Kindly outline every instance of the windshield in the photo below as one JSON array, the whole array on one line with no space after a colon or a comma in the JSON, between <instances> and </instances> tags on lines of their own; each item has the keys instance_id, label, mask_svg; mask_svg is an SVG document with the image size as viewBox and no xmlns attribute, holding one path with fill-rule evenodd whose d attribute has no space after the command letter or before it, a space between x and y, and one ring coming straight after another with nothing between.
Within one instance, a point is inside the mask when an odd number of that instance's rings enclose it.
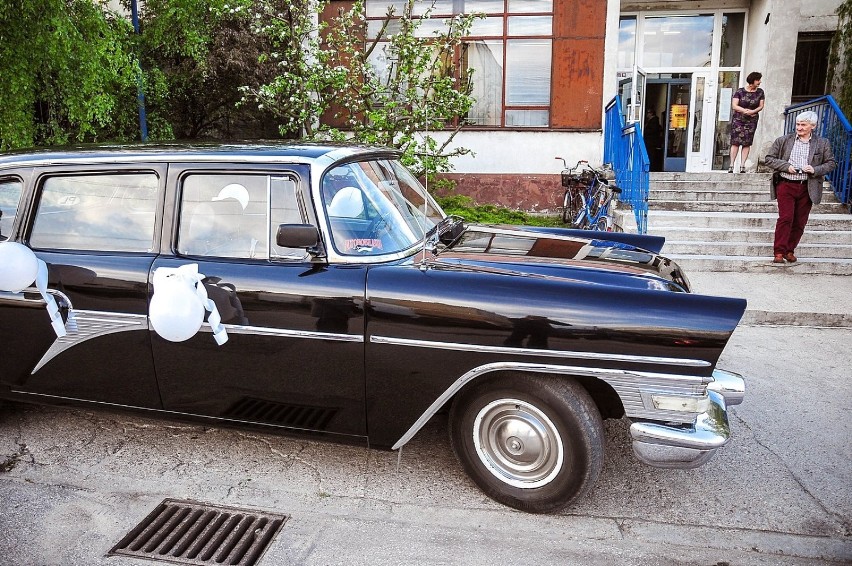
<instances>
[{"instance_id":1,"label":"windshield","mask_svg":"<svg viewBox=\"0 0 852 566\"><path fill-rule=\"evenodd\" d=\"M443 219L444 214L412 174L399 161L383 159L349 163L336 167L325 174L322 184L322 197L331 230L332 244L338 253L344 255L380 255L396 253L410 248L416 244Z\"/></svg>"}]
</instances>

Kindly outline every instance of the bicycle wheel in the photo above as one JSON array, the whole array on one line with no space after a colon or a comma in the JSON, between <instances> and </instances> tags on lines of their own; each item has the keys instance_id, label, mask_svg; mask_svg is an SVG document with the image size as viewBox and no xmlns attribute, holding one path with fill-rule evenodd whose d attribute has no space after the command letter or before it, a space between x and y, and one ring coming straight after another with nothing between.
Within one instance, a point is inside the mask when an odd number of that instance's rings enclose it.
<instances>
[{"instance_id":1,"label":"bicycle wheel","mask_svg":"<svg viewBox=\"0 0 852 566\"><path fill-rule=\"evenodd\" d=\"M591 218L596 218L599 214L600 209L603 205L607 198L606 186L599 182L597 182L589 200L589 212Z\"/></svg>"},{"instance_id":2,"label":"bicycle wheel","mask_svg":"<svg viewBox=\"0 0 852 566\"><path fill-rule=\"evenodd\" d=\"M565 191L563 203L563 209L562 218L564 223L572 223L577 217L582 204L579 194L570 188Z\"/></svg>"},{"instance_id":3,"label":"bicycle wheel","mask_svg":"<svg viewBox=\"0 0 852 566\"><path fill-rule=\"evenodd\" d=\"M572 224L574 228L583 229L587 229L589 224L589 218L588 209L584 206L579 209L577 215L573 218Z\"/></svg>"}]
</instances>

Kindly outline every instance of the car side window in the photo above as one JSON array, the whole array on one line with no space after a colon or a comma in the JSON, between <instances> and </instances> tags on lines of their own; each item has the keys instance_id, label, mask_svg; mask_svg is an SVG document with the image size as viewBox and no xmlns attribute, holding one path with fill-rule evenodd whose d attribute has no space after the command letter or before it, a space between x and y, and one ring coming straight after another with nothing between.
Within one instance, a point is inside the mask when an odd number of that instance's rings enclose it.
<instances>
[{"instance_id":1,"label":"car side window","mask_svg":"<svg viewBox=\"0 0 852 566\"><path fill-rule=\"evenodd\" d=\"M266 258L268 243L267 231L268 189L268 177L264 175L212 174L191 174L184 178L182 185L180 213L179 252L188 255L233 258Z\"/></svg>"},{"instance_id":2,"label":"car side window","mask_svg":"<svg viewBox=\"0 0 852 566\"><path fill-rule=\"evenodd\" d=\"M104 251L139 252L153 252L158 185L158 177L153 173L116 173L105 174L69 175L49 177L42 183L37 211L29 243L35 248Z\"/></svg>"},{"instance_id":3,"label":"car side window","mask_svg":"<svg viewBox=\"0 0 852 566\"><path fill-rule=\"evenodd\" d=\"M303 209L297 198L297 181L294 177L251 174L192 174L185 177L182 184L178 249L180 253L188 255L246 259L303 258L306 254L305 250L293 250L275 246L278 225L285 223L303 223Z\"/></svg>"},{"instance_id":4,"label":"car side window","mask_svg":"<svg viewBox=\"0 0 852 566\"><path fill-rule=\"evenodd\" d=\"M10 179L6 180L0 179L0 241L4 241L8 239L15 219L16 217L22 191L22 184L19 180Z\"/></svg>"}]
</instances>

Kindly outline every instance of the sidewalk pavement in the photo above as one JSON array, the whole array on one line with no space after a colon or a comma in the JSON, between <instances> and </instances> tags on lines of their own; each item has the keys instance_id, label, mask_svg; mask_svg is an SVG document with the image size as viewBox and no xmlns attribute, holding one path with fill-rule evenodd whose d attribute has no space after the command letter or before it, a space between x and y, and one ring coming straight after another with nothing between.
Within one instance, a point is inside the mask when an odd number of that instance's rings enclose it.
<instances>
[{"instance_id":1,"label":"sidewalk pavement","mask_svg":"<svg viewBox=\"0 0 852 566\"><path fill-rule=\"evenodd\" d=\"M687 273L695 293L744 298L749 302L741 323L748 325L766 325L836 327L852 327L852 275L799 274L780 266L774 273L699 272Z\"/></svg>"}]
</instances>

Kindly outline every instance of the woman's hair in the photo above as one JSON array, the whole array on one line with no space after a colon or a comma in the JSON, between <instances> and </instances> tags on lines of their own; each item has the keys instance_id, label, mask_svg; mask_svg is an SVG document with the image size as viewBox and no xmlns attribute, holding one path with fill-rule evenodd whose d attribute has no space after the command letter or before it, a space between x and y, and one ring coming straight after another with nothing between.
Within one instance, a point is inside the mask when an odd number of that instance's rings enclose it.
<instances>
[{"instance_id":1,"label":"woman's hair","mask_svg":"<svg viewBox=\"0 0 852 566\"><path fill-rule=\"evenodd\" d=\"M751 84L758 80L762 80L762 74L758 72L751 72L746 78L747 84Z\"/></svg>"}]
</instances>

